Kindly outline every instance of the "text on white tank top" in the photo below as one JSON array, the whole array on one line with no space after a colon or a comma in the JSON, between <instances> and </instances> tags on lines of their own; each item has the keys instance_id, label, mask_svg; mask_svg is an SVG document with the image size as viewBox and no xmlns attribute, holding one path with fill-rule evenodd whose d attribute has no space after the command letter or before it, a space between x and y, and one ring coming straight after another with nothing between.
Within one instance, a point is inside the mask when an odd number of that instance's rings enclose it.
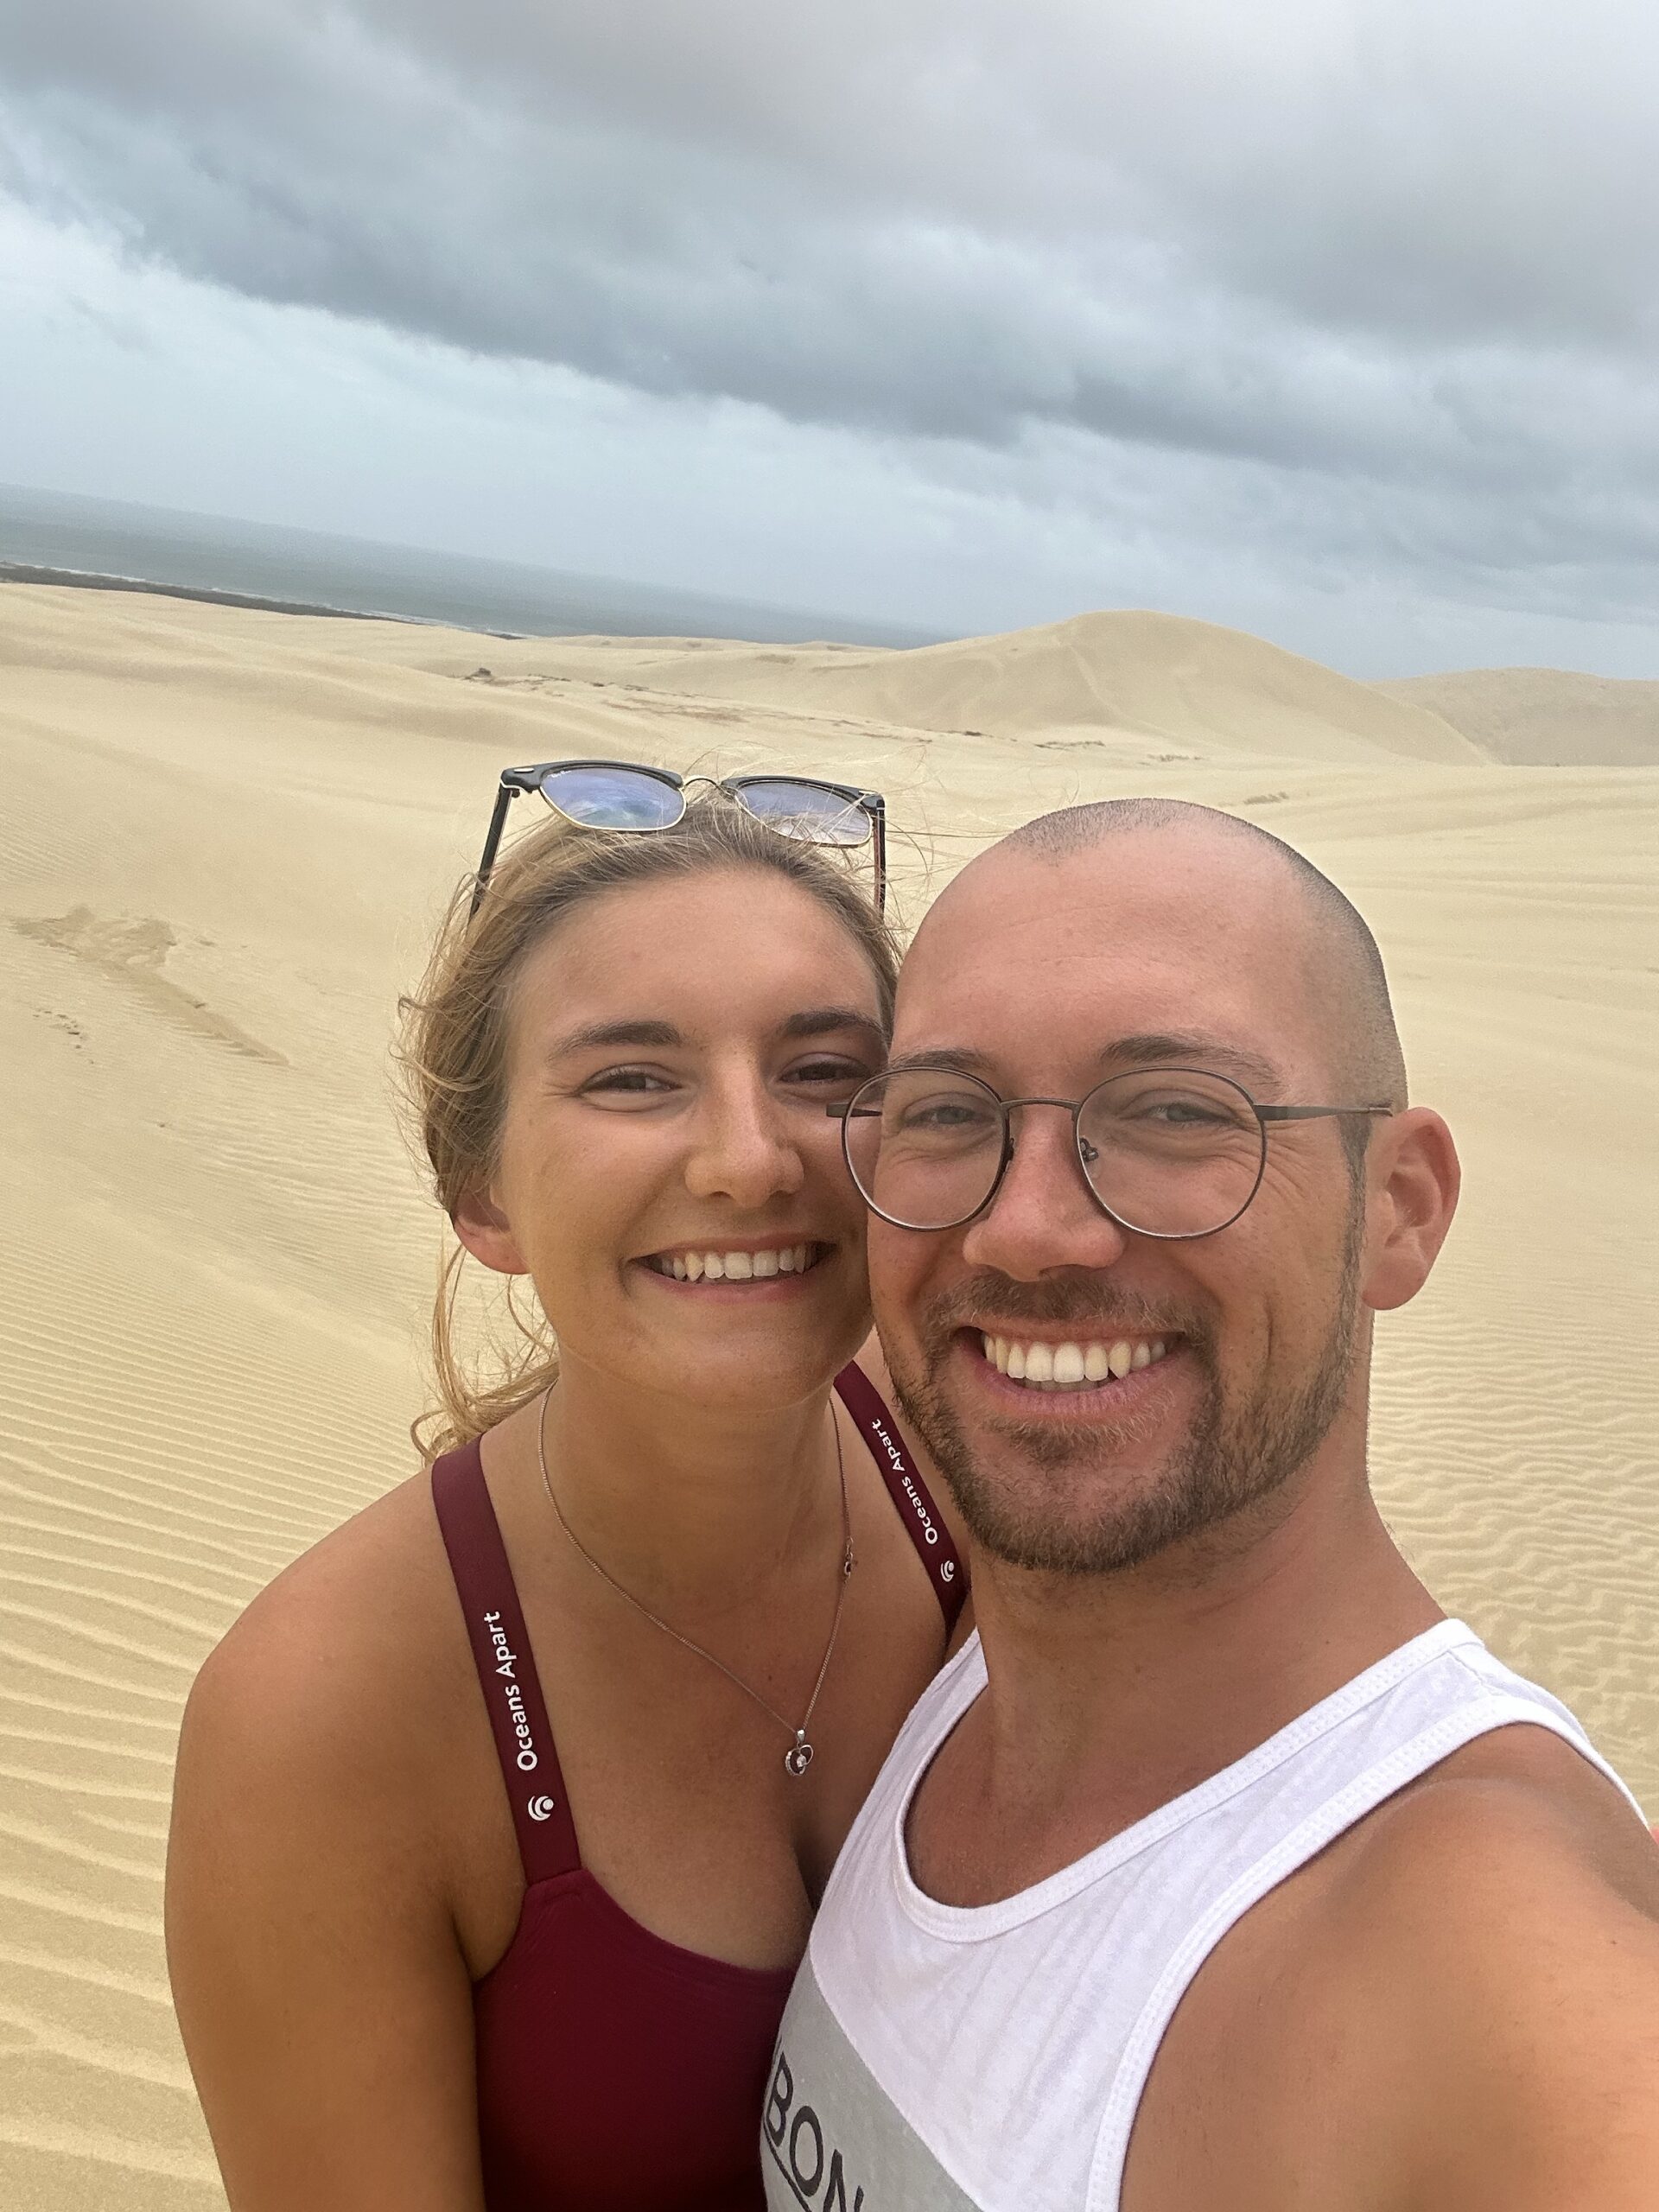
<instances>
[{"instance_id":1,"label":"text on white tank top","mask_svg":"<svg viewBox=\"0 0 1659 2212\"><path fill-rule=\"evenodd\" d=\"M929 1898L911 1878L903 1837L909 1805L922 1774L987 1681L977 1635L971 1638L914 1708L842 1852L810 1938L809 1972L859 2059L960 2190L987 2212L1116 2212L1130 2132L1156 2050L1182 1996L1220 1939L1264 1895L1393 1793L1477 1737L1518 1722L1543 1726L1563 1738L1631 1797L1564 1705L1497 1661L1467 1625L1446 1620L1395 1650L1240 1760L1037 1885L984 1908L954 1908Z\"/></svg>"}]
</instances>

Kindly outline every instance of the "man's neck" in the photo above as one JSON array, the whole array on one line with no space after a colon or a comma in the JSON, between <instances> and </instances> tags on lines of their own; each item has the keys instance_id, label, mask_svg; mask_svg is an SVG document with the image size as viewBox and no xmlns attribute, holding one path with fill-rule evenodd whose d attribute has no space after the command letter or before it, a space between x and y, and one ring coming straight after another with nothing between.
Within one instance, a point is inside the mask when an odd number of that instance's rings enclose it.
<instances>
[{"instance_id":1,"label":"man's neck","mask_svg":"<svg viewBox=\"0 0 1659 2212\"><path fill-rule=\"evenodd\" d=\"M683 1400L617 1386L609 1377L571 1363L546 1404L544 1430L549 1477L563 1515L583 1547L639 1601L673 1618L710 1618L753 1600L758 1580L804 1557L825 1529L840 1529L835 1439L825 1393L767 1412L696 1408Z\"/></svg>"},{"instance_id":2,"label":"man's neck","mask_svg":"<svg viewBox=\"0 0 1659 2212\"><path fill-rule=\"evenodd\" d=\"M975 1607L988 1675L988 1689L944 1749L918 1800L911 1837L918 1881L953 1903L986 1902L1029 1886L1221 1770L1443 1615L1392 1543L1358 1466L1313 1467L1299 1481L1294 1496L1249 1524L1231 1523L1134 1569L1096 1577L1038 1575L973 1550Z\"/></svg>"}]
</instances>

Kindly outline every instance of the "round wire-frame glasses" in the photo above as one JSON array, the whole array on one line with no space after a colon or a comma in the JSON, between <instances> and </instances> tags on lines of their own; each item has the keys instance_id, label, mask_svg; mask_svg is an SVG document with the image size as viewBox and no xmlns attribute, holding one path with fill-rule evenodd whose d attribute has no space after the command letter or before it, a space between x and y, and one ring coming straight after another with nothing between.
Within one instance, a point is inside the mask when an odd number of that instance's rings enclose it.
<instances>
[{"instance_id":1,"label":"round wire-frame glasses","mask_svg":"<svg viewBox=\"0 0 1659 2212\"><path fill-rule=\"evenodd\" d=\"M680 774L652 765L608 760L569 760L503 770L481 858L475 874L468 919L476 914L496 860L509 808L521 795L537 791L553 810L574 825L619 834L647 834L672 828L685 814L687 789L702 784L720 790L775 833L803 842L843 848L871 844L877 913L884 912L887 878L885 801L881 793L823 779L778 772L762 772L719 779Z\"/></svg>"},{"instance_id":2,"label":"round wire-frame glasses","mask_svg":"<svg viewBox=\"0 0 1659 2212\"><path fill-rule=\"evenodd\" d=\"M1392 1114L1388 1105L1261 1104L1235 1080L1205 1070L1166 1065L1134 1069L1109 1077L1077 1100L1041 1096L1004 1098L989 1084L946 1064L919 1063L878 1075L825 1111L842 1122L842 1147L851 1177L870 1211L894 1226L925 1233L963 1226L991 1206L1014 1154L1014 1112L1032 1106L1056 1107L1071 1114L1077 1161L1086 1185L1101 1211L1127 1231L1162 1241L1188 1241L1217 1234L1239 1218L1255 1197L1266 1169L1268 1129L1286 1122Z\"/></svg>"}]
</instances>

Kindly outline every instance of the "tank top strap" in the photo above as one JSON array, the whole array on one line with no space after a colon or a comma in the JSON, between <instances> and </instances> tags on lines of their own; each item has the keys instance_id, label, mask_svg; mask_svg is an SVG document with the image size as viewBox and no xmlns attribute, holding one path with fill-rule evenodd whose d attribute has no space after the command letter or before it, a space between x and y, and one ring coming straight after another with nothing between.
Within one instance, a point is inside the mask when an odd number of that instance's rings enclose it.
<instances>
[{"instance_id":1,"label":"tank top strap","mask_svg":"<svg viewBox=\"0 0 1659 2212\"><path fill-rule=\"evenodd\" d=\"M436 1459L430 1472L434 1505L461 1604L507 1793L526 1882L532 1885L581 1866L580 1852L553 1736L507 1556L475 1441Z\"/></svg>"},{"instance_id":2,"label":"tank top strap","mask_svg":"<svg viewBox=\"0 0 1659 2212\"><path fill-rule=\"evenodd\" d=\"M940 1516L925 1481L911 1458L889 1408L861 1369L853 1362L836 1376L835 1387L867 1445L931 1584L944 1617L947 1637L954 1629L967 1593L967 1573L947 1526Z\"/></svg>"}]
</instances>

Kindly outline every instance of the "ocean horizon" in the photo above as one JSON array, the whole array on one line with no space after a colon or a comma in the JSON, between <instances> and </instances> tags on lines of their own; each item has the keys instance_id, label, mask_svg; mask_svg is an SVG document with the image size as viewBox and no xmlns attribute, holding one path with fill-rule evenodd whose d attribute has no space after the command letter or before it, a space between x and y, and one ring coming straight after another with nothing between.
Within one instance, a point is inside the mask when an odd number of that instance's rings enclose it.
<instances>
[{"instance_id":1,"label":"ocean horizon","mask_svg":"<svg viewBox=\"0 0 1659 2212\"><path fill-rule=\"evenodd\" d=\"M142 590L288 612L441 625L500 636L704 636L772 644L820 642L902 647L934 642L926 632L715 595L202 513L0 484L0 581Z\"/></svg>"}]
</instances>

